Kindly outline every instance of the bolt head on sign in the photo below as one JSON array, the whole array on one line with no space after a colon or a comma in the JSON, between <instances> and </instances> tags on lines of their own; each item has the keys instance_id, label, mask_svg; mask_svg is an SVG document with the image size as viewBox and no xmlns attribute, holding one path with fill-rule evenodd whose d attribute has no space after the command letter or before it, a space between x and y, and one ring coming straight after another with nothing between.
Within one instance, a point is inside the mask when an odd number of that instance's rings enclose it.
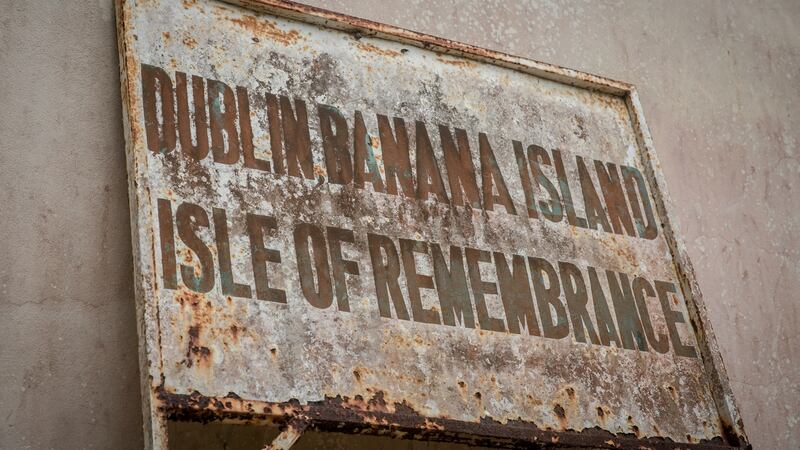
<instances>
[{"instance_id":1,"label":"bolt head on sign","mask_svg":"<svg viewBox=\"0 0 800 450\"><path fill-rule=\"evenodd\" d=\"M148 417L154 423L169 417L262 418L301 415L321 427L334 422L385 425L530 441L545 438L602 445L647 442L742 444L742 425L725 425L737 416L684 250L670 227L662 179L630 85L298 5L268 1L231 4L218 1L123 0L117 7L123 79L142 352Z\"/></svg>"}]
</instances>

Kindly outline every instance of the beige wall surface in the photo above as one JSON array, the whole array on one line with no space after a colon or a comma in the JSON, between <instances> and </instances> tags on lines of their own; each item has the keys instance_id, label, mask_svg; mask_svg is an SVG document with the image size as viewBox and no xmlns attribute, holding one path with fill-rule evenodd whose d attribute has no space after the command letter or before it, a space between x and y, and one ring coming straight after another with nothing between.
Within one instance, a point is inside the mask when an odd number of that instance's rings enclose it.
<instances>
[{"instance_id":1,"label":"beige wall surface","mask_svg":"<svg viewBox=\"0 0 800 450\"><path fill-rule=\"evenodd\" d=\"M626 81L637 85L674 204L680 229L687 243L751 441L757 449L795 448L800 439L800 196L800 2L793 0L764 2L730 1L665 2L479 1L431 1L314 0L313 5ZM110 0L57 2L0 0L0 237L0 406L0 448L141 448L142 439L128 203L113 8Z\"/></svg>"}]
</instances>

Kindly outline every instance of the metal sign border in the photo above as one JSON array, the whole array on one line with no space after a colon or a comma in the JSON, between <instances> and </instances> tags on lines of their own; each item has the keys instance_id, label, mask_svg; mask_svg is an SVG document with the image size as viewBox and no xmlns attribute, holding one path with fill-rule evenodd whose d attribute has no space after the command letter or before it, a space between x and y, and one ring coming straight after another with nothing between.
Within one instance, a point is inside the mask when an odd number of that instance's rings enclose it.
<instances>
[{"instance_id":1,"label":"metal sign border","mask_svg":"<svg viewBox=\"0 0 800 450\"><path fill-rule=\"evenodd\" d=\"M337 398L309 404L289 403L281 404L244 400L233 394L223 398L207 397L197 392L188 396L165 392L159 345L149 346L150 341L159 337L157 307L150 290L158 282L147 279L141 264L154 264L155 252L151 217L140 217L140 205L149 199L147 187L138 183L139 175L146 173L146 155L136 153L135 148L144 135L133 118L138 116L140 105L135 104L135 85L130 76L137 66L131 48L134 37L127 28L132 8L131 0L115 0L121 89L128 170L137 318L145 440L145 449L168 449L167 421L184 419L284 425L284 431L275 442L276 448L288 448L308 425L315 429L377 434L505 447L536 447L544 445L602 448L695 448L700 449L751 448L747 437L685 244L673 225L675 208L667 193L666 184L643 113L637 91L633 85L578 71L322 9L284 0L221 0L256 11L363 36L370 36L511 69L561 83L610 94L624 99L636 134L640 154L677 272L700 350L700 354L724 434L710 443L680 443L660 438L638 438L630 434L615 434L590 428L581 432L544 430L525 422L501 424L487 418L479 423L423 417L411 411L396 410L390 413L381 402L363 402L360 406Z\"/></svg>"}]
</instances>

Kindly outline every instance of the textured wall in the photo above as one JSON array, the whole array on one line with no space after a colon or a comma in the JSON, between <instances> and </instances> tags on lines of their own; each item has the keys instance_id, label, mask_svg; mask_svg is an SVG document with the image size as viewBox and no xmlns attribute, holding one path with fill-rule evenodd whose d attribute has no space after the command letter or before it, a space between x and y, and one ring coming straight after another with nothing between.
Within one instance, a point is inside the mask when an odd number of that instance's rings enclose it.
<instances>
[{"instance_id":1,"label":"textured wall","mask_svg":"<svg viewBox=\"0 0 800 450\"><path fill-rule=\"evenodd\" d=\"M47 448L141 448L141 420L129 217L113 4L105 1L86 2L14 1L0 0L0 206L0 256L0 387L0 449Z\"/></svg>"},{"instance_id":2,"label":"textured wall","mask_svg":"<svg viewBox=\"0 0 800 450\"><path fill-rule=\"evenodd\" d=\"M314 5L636 83L677 211L676 219L687 242L751 440L758 449L793 448L800 439L800 308L797 303L800 286L800 213L798 142L800 126L800 2L629 2L419 1L404 2L348 1L313 1ZM110 0L62 2L0 0L0 189L2 193L0 303L0 448L141 448L141 433L129 225L113 13Z\"/></svg>"}]
</instances>

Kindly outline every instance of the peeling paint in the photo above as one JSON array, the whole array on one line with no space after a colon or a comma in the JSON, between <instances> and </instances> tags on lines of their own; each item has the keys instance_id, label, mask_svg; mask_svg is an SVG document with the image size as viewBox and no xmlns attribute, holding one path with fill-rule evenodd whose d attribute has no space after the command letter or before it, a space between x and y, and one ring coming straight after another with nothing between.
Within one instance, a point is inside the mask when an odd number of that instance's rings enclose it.
<instances>
[{"instance_id":1,"label":"peeling paint","mask_svg":"<svg viewBox=\"0 0 800 450\"><path fill-rule=\"evenodd\" d=\"M165 445L158 423L165 418L280 422L297 416L318 429L389 430L397 436L521 446L536 443L613 448L724 448L748 446L684 249L669 225L663 182L633 88L626 84L285 2L240 2L248 8L213 1L138 3L132 0L118 5L138 287L140 330L152 448ZM466 271L463 287L442 287L434 246ZM507 300L526 293L532 303L524 326L517 324ZM447 291L468 304L471 327L465 313L448 324ZM628 343L623 335L625 308L640 324ZM588 326L615 323L613 344ZM475 190L453 184L455 170L475 179ZM551 305L559 319L551 328L571 330L558 336L543 322ZM404 277L396 289L379 290L386 273ZM618 301L614 285L635 291L628 306ZM393 167L401 146L407 145L408 167ZM549 264L554 272L537 285L536 268ZM548 306L544 299L556 275L561 284ZM514 282L503 286L501 272L513 266ZM467 151L456 165L446 151ZM406 129L408 144L396 137Z\"/></svg>"}]
</instances>

